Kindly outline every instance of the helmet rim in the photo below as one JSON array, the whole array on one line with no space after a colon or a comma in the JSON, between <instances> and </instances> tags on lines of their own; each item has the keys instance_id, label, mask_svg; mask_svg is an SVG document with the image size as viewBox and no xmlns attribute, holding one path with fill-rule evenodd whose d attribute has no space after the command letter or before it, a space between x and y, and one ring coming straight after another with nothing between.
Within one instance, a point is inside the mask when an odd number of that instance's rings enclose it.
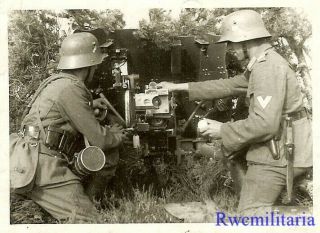
<instances>
[{"instance_id":1,"label":"helmet rim","mask_svg":"<svg viewBox=\"0 0 320 233\"><path fill-rule=\"evenodd\" d=\"M229 42L242 42L255 39L273 37L266 28L260 14L255 11L251 10L239 10L241 11L236 11L230 14L225 17L222 23L221 30L222 28L222 34L220 38L216 43Z\"/></svg>"},{"instance_id":2,"label":"helmet rim","mask_svg":"<svg viewBox=\"0 0 320 233\"><path fill-rule=\"evenodd\" d=\"M57 68L60 69L75 69L93 66L96 65L101 64L105 56L103 55L99 46L97 38L93 34L86 32L81 32L79 33L75 33L69 36L64 39L61 45L60 52L60 59Z\"/></svg>"}]
</instances>

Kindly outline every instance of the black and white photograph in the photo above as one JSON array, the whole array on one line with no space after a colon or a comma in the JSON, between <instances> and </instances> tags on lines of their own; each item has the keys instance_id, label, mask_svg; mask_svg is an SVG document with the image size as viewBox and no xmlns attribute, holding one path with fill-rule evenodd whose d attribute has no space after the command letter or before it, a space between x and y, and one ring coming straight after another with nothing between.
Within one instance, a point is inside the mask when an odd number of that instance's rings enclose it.
<instances>
[{"instance_id":1,"label":"black and white photograph","mask_svg":"<svg viewBox=\"0 0 320 233\"><path fill-rule=\"evenodd\" d=\"M8 111L1 110L7 130L6 156L8 175L2 192L7 198L7 216L10 232L29 230L34 227L34 232L43 232L40 227L60 225L76 226L82 233L81 226L105 226L104 232L114 232L106 226L126 226L129 232L131 226L169 226L181 228L175 232L223 232L226 228L232 232L253 227L261 232L281 230L286 231L304 229L308 232L316 232L318 224L314 184L314 165L317 159L313 145L317 146L315 122L318 111L315 98L313 60L314 23L311 9L300 5L276 6L234 5L209 7L198 1L185 1L177 5L141 7L117 4L116 8L103 4L91 7L71 7L62 5L57 8L20 7L10 8L5 12L6 22L2 32L6 31L7 67L2 67L7 87L3 92L7 97ZM205 229L195 227L197 223L205 223Z\"/></svg>"}]
</instances>

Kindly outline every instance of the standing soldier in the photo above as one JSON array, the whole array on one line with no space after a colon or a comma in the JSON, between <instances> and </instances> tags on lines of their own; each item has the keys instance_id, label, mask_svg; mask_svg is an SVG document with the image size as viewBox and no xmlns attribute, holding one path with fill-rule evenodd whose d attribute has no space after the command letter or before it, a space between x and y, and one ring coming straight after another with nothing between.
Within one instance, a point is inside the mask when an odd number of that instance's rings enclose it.
<instances>
[{"instance_id":1,"label":"standing soldier","mask_svg":"<svg viewBox=\"0 0 320 233\"><path fill-rule=\"evenodd\" d=\"M106 153L106 165L101 172L104 177L99 177L99 172L93 176L87 192L92 196L98 193L95 185L101 186L107 181L108 177L113 176L118 160L118 153L117 148L124 138L123 129L116 125L110 128L100 125L94 115L94 108L107 109L103 98L92 100L91 94L85 85L91 82L96 68L103 60L104 56L100 50L98 41L91 33L74 33L63 40L61 47L58 68L61 72L50 77L42 83L36 92L23 120L20 133L10 135L10 163L11 187L17 192L29 197L57 219L65 219L71 217L76 221L96 221L97 211L82 186L80 177L73 172L68 165L68 161L77 150L81 134L85 137L90 145L98 147Z\"/></svg>"},{"instance_id":2,"label":"standing soldier","mask_svg":"<svg viewBox=\"0 0 320 233\"><path fill-rule=\"evenodd\" d=\"M188 91L190 100L199 99L214 99L237 95L246 94L249 105L249 114L246 119L233 122L223 123L208 119L208 126L201 131L202 135L222 140L222 148L227 156L249 145L249 150L246 156L248 167L241 190L238 211L244 215L249 215L259 213L265 214L267 208L273 205L284 187L287 185L288 194L291 194L293 177L303 173L312 165L312 148L311 125L304 107L299 85L294 73L285 59L280 56L271 45L268 40L271 36L266 29L260 16L257 12L250 10L241 10L227 15L222 24L222 35L218 43L227 42L229 48L233 49L239 60L249 58L249 62L246 70L243 75L224 80L216 80L194 83L186 83L176 84L164 82L159 85L172 91Z\"/></svg>"}]
</instances>

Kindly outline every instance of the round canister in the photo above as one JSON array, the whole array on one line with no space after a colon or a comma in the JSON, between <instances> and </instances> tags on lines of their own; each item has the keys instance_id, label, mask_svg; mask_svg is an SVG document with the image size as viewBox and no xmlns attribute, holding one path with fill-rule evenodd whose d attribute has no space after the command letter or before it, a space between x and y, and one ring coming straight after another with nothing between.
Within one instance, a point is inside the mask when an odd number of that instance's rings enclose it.
<instances>
[{"instance_id":1,"label":"round canister","mask_svg":"<svg viewBox=\"0 0 320 233\"><path fill-rule=\"evenodd\" d=\"M94 146L88 146L75 155L76 159L75 157L74 167L76 171L79 175L88 175L92 173L96 172L100 170L104 167L106 160L104 152L98 147Z\"/></svg>"}]
</instances>

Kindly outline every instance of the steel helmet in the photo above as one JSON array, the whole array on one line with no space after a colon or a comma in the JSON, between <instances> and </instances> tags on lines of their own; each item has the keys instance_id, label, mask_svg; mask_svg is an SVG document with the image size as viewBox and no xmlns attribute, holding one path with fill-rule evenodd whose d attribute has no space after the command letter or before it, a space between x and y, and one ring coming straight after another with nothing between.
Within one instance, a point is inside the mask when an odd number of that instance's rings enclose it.
<instances>
[{"instance_id":1,"label":"steel helmet","mask_svg":"<svg viewBox=\"0 0 320 233\"><path fill-rule=\"evenodd\" d=\"M104 56L101 52L98 41L96 37L90 33L86 32L82 32L78 33L75 33L65 38L62 43L60 50L60 59L57 69L74 69L92 66L99 64L104 60Z\"/></svg>"},{"instance_id":2,"label":"steel helmet","mask_svg":"<svg viewBox=\"0 0 320 233\"><path fill-rule=\"evenodd\" d=\"M267 31L260 15L260 14L255 11L251 10L241 10L232 13L226 16L223 21L221 27L222 31L222 35L217 43L230 41L231 42L240 42L260 38L264 38L271 37L271 34Z\"/></svg>"}]
</instances>

